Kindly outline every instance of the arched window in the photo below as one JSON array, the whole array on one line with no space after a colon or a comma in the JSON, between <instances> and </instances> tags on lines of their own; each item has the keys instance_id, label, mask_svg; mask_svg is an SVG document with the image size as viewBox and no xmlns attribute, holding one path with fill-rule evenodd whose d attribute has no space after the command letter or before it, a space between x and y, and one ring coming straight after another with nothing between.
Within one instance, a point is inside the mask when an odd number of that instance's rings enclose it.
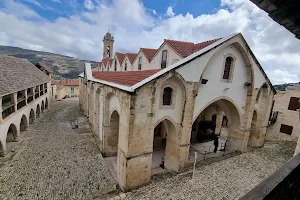
<instances>
[{"instance_id":1,"label":"arched window","mask_svg":"<svg viewBox=\"0 0 300 200\"><path fill-rule=\"evenodd\" d=\"M117 59L115 59L114 67L114 71L117 71Z\"/></svg>"},{"instance_id":2,"label":"arched window","mask_svg":"<svg viewBox=\"0 0 300 200\"><path fill-rule=\"evenodd\" d=\"M127 59L125 62L125 66L124 71L127 71Z\"/></svg>"},{"instance_id":3,"label":"arched window","mask_svg":"<svg viewBox=\"0 0 300 200\"><path fill-rule=\"evenodd\" d=\"M230 77L230 72L232 67L233 59L232 57L227 57L225 63L225 65L223 75L223 79L227 79L227 81Z\"/></svg>"},{"instance_id":4,"label":"arched window","mask_svg":"<svg viewBox=\"0 0 300 200\"><path fill-rule=\"evenodd\" d=\"M165 87L167 88L164 88L163 97L163 105L171 105L172 103L172 95L173 89L169 87Z\"/></svg>"}]
</instances>

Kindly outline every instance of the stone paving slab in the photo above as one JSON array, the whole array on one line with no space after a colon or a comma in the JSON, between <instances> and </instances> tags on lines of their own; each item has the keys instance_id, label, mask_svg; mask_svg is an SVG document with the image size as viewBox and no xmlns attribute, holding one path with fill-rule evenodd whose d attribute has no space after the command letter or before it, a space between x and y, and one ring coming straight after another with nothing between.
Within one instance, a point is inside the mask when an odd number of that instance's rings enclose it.
<instances>
[{"instance_id":1,"label":"stone paving slab","mask_svg":"<svg viewBox=\"0 0 300 200\"><path fill-rule=\"evenodd\" d=\"M293 152L295 148L296 143L292 141L279 142L267 142L263 148L256 149L246 153L237 155L228 159L213 163L209 165L197 167L194 179L191 179L192 175L192 170L177 175L171 174L168 176L167 174L155 177L150 185L141 188L131 192L126 193L126 199L136 200L141 199L145 200L150 199L174 200L175 199L220 200L238 199L249 191L282 165L290 158L293 156Z\"/></svg>"},{"instance_id":2,"label":"stone paving slab","mask_svg":"<svg viewBox=\"0 0 300 200\"><path fill-rule=\"evenodd\" d=\"M81 114L79 109L78 100L65 100L51 104L51 108L44 113L34 124L30 125L29 129L21 134L20 142L10 144L13 152L9 152L6 157L0 159L0 199L5 199L9 200L18 199L91 199L96 198L105 199L108 193L116 189L116 183L112 177L97 146L93 137L89 130L87 121ZM79 129L72 129L70 125L73 119L80 119L80 125Z\"/></svg>"}]
</instances>

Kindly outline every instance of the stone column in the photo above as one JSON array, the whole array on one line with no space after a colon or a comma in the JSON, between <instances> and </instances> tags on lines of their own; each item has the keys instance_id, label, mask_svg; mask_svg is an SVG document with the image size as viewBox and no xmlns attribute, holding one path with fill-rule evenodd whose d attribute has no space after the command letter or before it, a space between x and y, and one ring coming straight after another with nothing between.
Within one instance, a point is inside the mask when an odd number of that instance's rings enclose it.
<instances>
[{"instance_id":1,"label":"stone column","mask_svg":"<svg viewBox=\"0 0 300 200\"><path fill-rule=\"evenodd\" d=\"M32 90L33 98L33 102L35 99L35 87L33 87Z\"/></svg>"},{"instance_id":2,"label":"stone column","mask_svg":"<svg viewBox=\"0 0 300 200\"><path fill-rule=\"evenodd\" d=\"M220 135L222 126L223 116L223 112L218 111L220 112L217 113L216 122L215 134Z\"/></svg>"},{"instance_id":3,"label":"stone column","mask_svg":"<svg viewBox=\"0 0 300 200\"><path fill-rule=\"evenodd\" d=\"M28 98L27 89L25 91L25 99L26 105L28 105L27 98Z\"/></svg>"},{"instance_id":4,"label":"stone column","mask_svg":"<svg viewBox=\"0 0 300 200\"><path fill-rule=\"evenodd\" d=\"M13 100L15 112L17 112L17 103L18 105L17 98L17 93L13 93Z\"/></svg>"},{"instance_id":5,"label":"stone column","mask_svg":"<svg viewBox=\"0 0 300 200\"><path fill-rule=\"evenodd\" d=\"M177 172L180 172L185 167L188 162L190 145L190 141L193 121L193 114L195 102L195 97L197 96L198 88L198 83L189 82L185 87L186 92L185 90L186 95L185 104L183 108L183 113L181 127L179 130L178 138L171 139L170 143L169 143L171 147L170 149L166 151L165 160L165 165L168 169L173 170ZM167 142L167 148L168 146L168 140Z\"/></svg>"},{"instance_id":6,"label":"stone column","mask_svg":"<svg viewBox=\"0 0 300 200\"><path fill-rule=\"evenodd\" d=\"M152 97L152 91L151 87L143 87L138 90L136 95L127 95L122 97L121 104L119 132L119 138L117 162L118 180L120 186L123 191L128 191L147 184L151 181L152 152L154 129L152 119L153 114L152 111L152 103L153 99L148 97Z\"/></svg>"}]
</instances>

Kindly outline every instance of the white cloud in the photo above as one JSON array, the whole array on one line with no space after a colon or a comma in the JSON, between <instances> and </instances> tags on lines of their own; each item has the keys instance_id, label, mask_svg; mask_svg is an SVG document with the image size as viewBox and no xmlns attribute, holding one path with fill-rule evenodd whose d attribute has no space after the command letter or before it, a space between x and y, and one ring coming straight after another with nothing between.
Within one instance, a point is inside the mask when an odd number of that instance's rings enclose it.
<instances>
[{"instance_id":1,"label":"white cloud","mask_svg":"<svg viewBox=\"0 0 300 200\"><path fill-rule=\"evenodd\" d=\"M42 7L40 3L36 0L23 0L29 3L33 4L37 6Z\"/></svg>"},{"instance_id":2,"label":"white cloud","mask_svg":"<svg viewBox=\"0 0 300 200\"><path fill-rule=\"evenodd\" d=\"M104 1L95 1L93 12L88 10L66 18L59 18L53 22L47 21L30 8L15 1L5 1L3 8L0 8L0 22L1 26L0 39L0 44L30 48L63 54L91 60L101 60L102 38L108 29L112 32L115 38L115 51L137 52L140 47L157 48L165 38L197 42L226 36L235 32L242 32L247 41L271 80L274 84L292 81L297 83L300 76L300 41L284 28L269 18L267 14L259 9L249 1L239 0L221 0L222 8L215 13L195 16L189 13L183 15L174 13L170 6L164 16L154 15L154 11L145 7L140 0L131 0L129 5L128 0ZM74 5L78 4L77 0L70 0Z\"/></svg>"},{"instance_id":3,"label":"white cloud","mask_svg":"<svg viewBox=\"0 0 300 200\"><path fill-rule=\"evenodd\" d=\"M299 78L297 77L298 76L287 71L283 71L279 69L277 69L273 71L270 74L271 78L272 76L273 82L277 82L275 83L277 84L292 83L299 82Z\"/></svg>"},{"instance_id":4,"label":"white cloud","mask_svg":"<svg viewBox=\"0 0 300 200\"><path fill-rule=\"evenodd\" d=\"M51 0L52 2L59 3L63 3L59 0Z\"/></svg>"},{"instance_id":5,"label":"white cloud","mask_svg":"<svg viewBox=\"0 0 300 200\"><path fill-rule=\"evenodd\" d=\"M95 7L93 2L91 1L93 0L85 0L84 3L84 7L89 10L94 10Z\"/></svg>"},{"instance_id":6,"label":"white cloud","mask_svg":"<svg viewBox=\"0 0 300 200\"><path fill-rule=\"evenodd\" d=\"M166 16L170 17L174 17L175 15L174 11L173 13L173 9L170 5L167 9L166 14Z\"/></svg>"}]
</instances>

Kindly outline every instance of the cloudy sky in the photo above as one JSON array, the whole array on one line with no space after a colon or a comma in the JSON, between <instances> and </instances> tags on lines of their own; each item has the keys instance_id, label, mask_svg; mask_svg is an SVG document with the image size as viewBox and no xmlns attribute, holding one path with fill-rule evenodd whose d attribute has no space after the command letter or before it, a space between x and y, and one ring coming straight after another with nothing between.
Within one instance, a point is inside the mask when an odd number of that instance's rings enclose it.
<instances>
[{"instance_id":1,"label":"cloudy sky","mask_svg":"<svg viewBox=\"0 0 300 200\"><path fill-rule=\"evenodd\" d=\"M276 23L263 11L259 9L248 0L0 0L0 45L15 46L30 49L52 52L84 59L97 61L101 60L103 35L109 30L115 36L115 50L123 52L137 52L140 47L158 48L165 38L177 40L196 42L222 37L238 32L242 33L271 80L273 84L292 82L298 82L300 78L300 41L284 28Z\"/></svg>"}]
</instances>

